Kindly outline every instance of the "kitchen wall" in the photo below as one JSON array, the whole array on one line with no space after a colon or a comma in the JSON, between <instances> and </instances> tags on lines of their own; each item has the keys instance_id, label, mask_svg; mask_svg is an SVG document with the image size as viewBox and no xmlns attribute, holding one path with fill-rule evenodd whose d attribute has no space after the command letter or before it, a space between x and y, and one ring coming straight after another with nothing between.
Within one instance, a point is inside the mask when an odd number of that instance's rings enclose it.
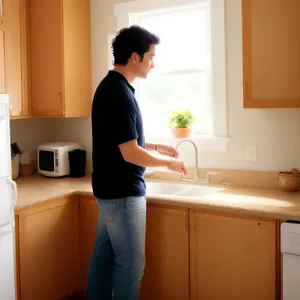
<instances>
[{"instance_id":1,"label":"kitchen wall","mask_svg":"<svg viewBox=\"0 0 300 300\"><path fill-rule=\"evenodd\" d=\"M59 119L56 120L56 139L58 140L71 141L80 143L84 147L87 152L87 172L91 173L91 125L90 118L89 117L85 118Z\"/></svg>"},{"instance_id":2,"label":"kitchen wall","mask_svg":"<svg viewBox=\"0 0 300 300\"><path fill-rule=\"evenodd\" d=\"M21 150L25 153L29 153L31 160L36 160L36 149L39 144L55 140L56 136L56 128L55 124L56 120L52 119L20 119L18 120L11 120L10 124L11 128L11 142L17 142Z\"/></svg>"},{"instance_id":3,"label":"kitchen wall","mask_svg":"<svg viewBox=\"0 0 300 300\"><path fill-rule=\"evenodd\" d=\"M199 152L199 163L201 167L211 168L240 169L275 171L296 167L300 168L300 109L260 110L245 110L242 106L242 59L241 36L241 0L226 0L226 7L227 79L228 102L227 106L228 114L228 135L231 139L228 145L228 151L221 153L211 153ZM92 54L93 90L107 72L108 58L107 35L116 31L116 21L113 15L113 5L125 1L111 0L91 0L92 26ZM56 121L56 139L73 140L82 143L88 150L88 157L90 157L91 141L90 118L79 118L67 120L61 119ZM258 157L257 162L249 162L246 158L246 147L256 145L258 150ZM185 147L181 156L189 166L193 161L193 156L190 148ZM34 129L43 130L49 135L53 134L49 129L48 123L43 123L44 129ZM37 139L30 143L35 145Z\"/></svg>"}]
</instances>

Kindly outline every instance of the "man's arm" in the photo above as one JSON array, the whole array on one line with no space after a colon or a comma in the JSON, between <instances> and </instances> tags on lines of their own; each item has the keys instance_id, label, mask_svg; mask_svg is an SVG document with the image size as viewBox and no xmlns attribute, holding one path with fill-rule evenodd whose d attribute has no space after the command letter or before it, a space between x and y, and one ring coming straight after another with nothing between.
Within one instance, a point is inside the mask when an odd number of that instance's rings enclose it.
<instances>
[{"instance_id":1,"label":"man's arm","mask_svg":"<svg viewBox=\"0 0 300 300\"><path fill-rule=\"evenodd\" d=\"M169 145L162 144L158 144L147 142L145 144L145 149L148 151L158 151L160 154L165 155L171 157L177 158L179 157L179 153L173 146Z\"/></svg>"},{"instance_id":2,"label":"man's arm","mask_svg":"<svg viewBox=\"0 0 300 300\"><path fill-rule=\"evenodd\" d=\"M147 142L145 144L145 149L148 151L153 151L158 150L154 148L157 146L158 146L158 144Z\"/></svg>"},{"instance_id":3,"label":"man's arm","mask_svg":"<svg viewBox=\"0 0 300 300\"><path fill-rule=\"evenodd\" d=\"M166 167L171 170L187 175L187 171L182 161L170 158L163 158L157 157L148 152L139 146L136 139L133 140L129 141L119 145L119 148L122 154L124 160L130 163L141 166L146 167L162 167L160 166Z\"/></svg>"}]
</instances>

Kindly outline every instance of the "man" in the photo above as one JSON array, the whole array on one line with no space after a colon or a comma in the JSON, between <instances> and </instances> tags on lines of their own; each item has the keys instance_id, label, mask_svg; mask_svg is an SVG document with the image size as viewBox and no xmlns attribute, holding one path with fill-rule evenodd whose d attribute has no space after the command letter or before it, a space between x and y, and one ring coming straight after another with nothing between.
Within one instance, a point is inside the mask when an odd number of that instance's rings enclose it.
<instances>
[{"instance_id":1,"label":"man","mask_svg":"<svg viewBox=\"0 0 300 300\"><path fill-rule=\"evenodd\" d=\"M119 31L112 44L114 59L114 67L100 83L95 93L93 102L92 116L93 154L93 173L92 178L93 192L100 210L100 217L98 221L96 239L91 260L87 289L88 300L112 300L112 290L114 290L114 300L138 300L141 279L144 271L145 259L145 226L146 214L145 183L143 178L145 167L164 166L170 170L186 174L186 169L182 161L177 160L179 154L174 147L166 145L157 145L145 142L141 113L134 94L134 89L130 84L137 78L146 78L148 73L154 66L155 47L159 42L159 38L139 26L133 26ZM156 150L165 156L158 157L148 152Z\"/></svg>"}]
</instances>

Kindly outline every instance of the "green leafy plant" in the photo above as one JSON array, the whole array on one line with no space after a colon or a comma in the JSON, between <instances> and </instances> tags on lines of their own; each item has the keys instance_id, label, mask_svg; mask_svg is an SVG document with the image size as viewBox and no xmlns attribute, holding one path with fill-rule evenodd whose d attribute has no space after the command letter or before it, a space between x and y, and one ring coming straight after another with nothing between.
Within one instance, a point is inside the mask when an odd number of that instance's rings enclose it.
<instances>
[{"instance_id":1,"label":"green leafy plant","mask_svg":"<svg viewBox=\"0 0 300 300\"><path fill-rule=\"evenodd\" d=\"M171 115L169 117L169 127L174 128L190 128L193 123L194 123L195 119L195 117L191 114L190 110L186 110L181 112L175 111L173 111Z\"/></svg>"}]
</instances>

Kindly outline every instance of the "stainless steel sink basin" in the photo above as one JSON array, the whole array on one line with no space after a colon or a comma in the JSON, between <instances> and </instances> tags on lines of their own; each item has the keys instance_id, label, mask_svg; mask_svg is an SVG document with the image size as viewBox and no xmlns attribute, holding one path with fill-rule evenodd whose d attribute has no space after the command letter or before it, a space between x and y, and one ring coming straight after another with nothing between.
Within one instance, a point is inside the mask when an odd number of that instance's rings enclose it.
<instances>
[{"instance_id":1,"label":"stainless steel sink basin","mask_svg":"<svg viewBox=\"0 0 300 300\"><path fill-rule=\"evenodd\" d=\"M164 196L162 195L173 196L178 196L186 198L194 198L201 197L206 195L215 193L220 191L224 189L221 188L205 186L197 186L185 184L168 183L156 182L148 182L147 181L146 186L147 195L157 195Z\"/></svg>"}]
</instances>

